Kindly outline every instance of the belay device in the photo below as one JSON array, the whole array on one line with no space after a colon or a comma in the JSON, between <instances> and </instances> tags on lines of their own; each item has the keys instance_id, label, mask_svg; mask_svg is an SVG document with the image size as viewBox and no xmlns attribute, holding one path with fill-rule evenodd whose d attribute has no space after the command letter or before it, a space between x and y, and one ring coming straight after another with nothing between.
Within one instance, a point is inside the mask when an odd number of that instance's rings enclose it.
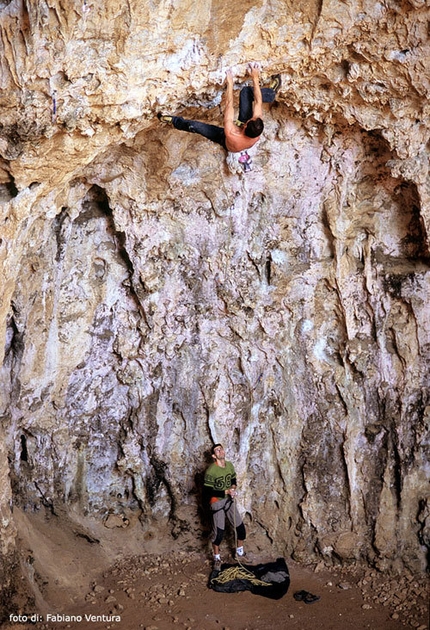
<instances>
[{"instance_id":1,"label":"belay device","mask_svg":"<svg viewBox=\"0 0 430 630\"><path fill-rule=\"evenodd\" d=\"M240 155L238 160L242 167L244 171L244 172L248 172L252 170L252 159L250 155L249 155L247 151L241 151Z\"/></svg>"}]
</instances>

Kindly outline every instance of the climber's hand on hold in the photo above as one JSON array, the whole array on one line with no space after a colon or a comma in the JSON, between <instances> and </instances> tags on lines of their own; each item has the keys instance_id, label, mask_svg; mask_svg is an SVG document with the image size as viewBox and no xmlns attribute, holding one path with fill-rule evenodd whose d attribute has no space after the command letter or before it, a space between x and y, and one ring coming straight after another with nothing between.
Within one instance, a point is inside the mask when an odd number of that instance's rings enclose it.
<instances>
[{"instance_id":1,"label":"climber's hand on hold","mask_svg":"<svg viewBox=\"0 0 430 630\"><path fill-rule=\"evenodd\" d=\"M254 78L258 78L260 73L260 68L258 63L256 62L252 62L254 63L250 63L248 67L248 72L251 76L254 80Z\"/></svg>"}]
</instances>

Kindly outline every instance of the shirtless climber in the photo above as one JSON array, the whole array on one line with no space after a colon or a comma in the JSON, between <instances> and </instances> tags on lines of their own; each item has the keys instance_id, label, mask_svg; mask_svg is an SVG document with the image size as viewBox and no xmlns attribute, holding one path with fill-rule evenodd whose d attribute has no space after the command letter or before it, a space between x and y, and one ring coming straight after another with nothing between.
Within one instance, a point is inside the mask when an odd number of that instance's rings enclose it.
<instances>
[{"instance_id":1,"label":"shirtless climber","mask_svg":"<svg viewBox=\"0 0 430 630\"><path fill-rule=\"evenodd\" d=\"M259 83L259 71L258 64L254 63L249 66L248 71L252 78L253 87L247 86L243 87L240 92L238 121L234 121L233 90L233 77L230 69L226 76L227 87L224 117L224 127L217 126L197 121L185 119L181 117L158 114L160 121L171 123L176 129L199 134L212 141L219 144L229 152L243 152L256 144L264 128L262 117L262 102L272 103L275 98L281 84L280 75L273 76L269 87L261 89Z\"/></svg>"}]
</instances>

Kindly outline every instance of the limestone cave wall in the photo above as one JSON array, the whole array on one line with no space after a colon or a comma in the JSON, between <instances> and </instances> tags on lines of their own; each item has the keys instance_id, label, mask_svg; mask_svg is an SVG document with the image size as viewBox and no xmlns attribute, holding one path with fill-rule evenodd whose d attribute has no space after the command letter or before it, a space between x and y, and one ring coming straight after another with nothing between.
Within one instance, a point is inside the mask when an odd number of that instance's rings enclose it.
<instances>
[{"instance_id":1,"label":"limestone cave wall","mask_svg":"<svg viewBox=\"0 0 430 630\"><path fill-rule=\"evenodd\" d=\"M140 516L136 528L168 521L174 536L199 530L188 515L197 513L204 454L213 441L223 442L239 473L241 502L253 541L304 561L321 557L328 562L366 561L380 568L424 570L430 533L428 479L430 319L429 301L429 86L428 3L418 0L284 2L253 0L237 7L219 0L128 2L16 0L0 2L1 96L0 153L2 292L0 306L2 350L0 468L1 553L4 584L20 550L14 508L30 513L43 507L91 527L111 514ZM179 113L218 124L222 115L224 70L233 67L238 88L246 79L247 61L261 62L262 80L281 72L282 86L275 104L265 108L265 131L248 174L231 172L221 147L158 122L157 112Z\"/></svg>"}]
</instances>

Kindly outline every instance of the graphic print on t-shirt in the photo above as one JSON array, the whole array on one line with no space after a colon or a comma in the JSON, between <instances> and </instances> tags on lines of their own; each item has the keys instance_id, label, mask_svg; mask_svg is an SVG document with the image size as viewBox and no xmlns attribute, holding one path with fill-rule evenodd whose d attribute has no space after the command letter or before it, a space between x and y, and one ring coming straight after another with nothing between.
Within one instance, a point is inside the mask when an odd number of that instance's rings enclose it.
<instances>
[{"instance_id":1,"label":"graphic print on t-shirt","mask_svg":"<svg viewBox=\"0 0 430 630\"><path fill-rule=\"evenodd\" d=\"M226 474L214 479L214 488L217 490L225 490L226 488L230 488L231 484L231 477L232 477L230 473Z\"/></svg>"}]
</instances>

